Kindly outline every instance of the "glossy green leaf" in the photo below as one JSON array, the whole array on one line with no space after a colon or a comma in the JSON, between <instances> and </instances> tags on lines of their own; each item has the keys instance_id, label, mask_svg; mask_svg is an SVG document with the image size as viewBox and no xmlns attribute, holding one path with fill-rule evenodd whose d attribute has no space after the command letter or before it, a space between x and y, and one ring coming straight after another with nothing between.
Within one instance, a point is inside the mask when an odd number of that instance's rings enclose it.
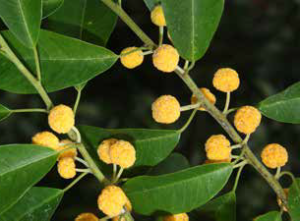
<instances>
[{"instance_id":1,"label":"glossy green leaf","mask_svg":"<svg viewBox=\"0 0 300 221\"><path fill-rule=\"evenodd\" d=\"M148 171L147 175L160 175L177 172L181 170L182 170L186 169L190 167L189 163L185 156L182 155L178 153L173 153L169 156L163 161L154 167L153 167Z\"/></svg>"},{"instance_id":2,"label":"glossy green leaf","mask_svg":"<svg viewBox=\"0 0 300 221\"><path fill-rule=\"evenodd\" d=\"M145 215L149 215L156 212L168 212L174 214L185 212L188 212L204 204L214 197L224 186L227 182L232 171L232 167L231 164L224 163L222 164L215 164L199 166L174 173L158 176L142 176L131 179L123 186L123 188L130 200L133 206L135 212Z\"/></svg>"},{"instance_id":3,"label":"glossy green leaf","mask_svg":"<svg viewBox=\"0 0 300 221\"><path fill-rule=\"evenodd\" d=\"M253 220L255 221L282 221L281 217L280 212L276 211L271 211L273 212L269 212L263 215L259 216L258 217Z\"/></svg>"},{"instance_id":4,"label":"glossy green leaf","mask_svg":"<svg viewBox=\"0 0 300 221\"><path fill-rule=\"evenodd\" d=\"M41 31L38 47L41 62L42 78L42 83L48 92L52 92L83 83L95 77L110 68L116 61L118 57L112 52L105 48L93 45L85 42L48 31ZM16 93L26 94L37 93L33 87L18 70L13 63L6 59L4 56L0 55L0 89ZM13 36L10 32L3 32L3 35L16 53L22 57L22 60L27 67L34 73L35 71L33 50L23 47Z\"/></svg>"},{"instance_id":5,"label":"glossy green leaf","mask_svg":"<svg viewBox=\"0 0 300 221\"><path fill-rule=\"evenodd\" d=\"M285 90L266 99L259 103L258 106L259 110L261 111L263 115L267 117L280 122L298 124L300 123L300 115L298 114L300 110L300 82L297 83L289 87Z\"/></svg>"},{"instance_id":6,"label":"glossy green leaf","mask_svg":"<svg viewBox=\"0 0 300 221\"><path fill-rule=\"evenodd\" d=\"M145 3L149 10L152 11L156 4L157 4L161 1L159 0L144 0Z\"/></svg>"},{"instance_id":7,"label":"glossy green leaf","mask_svg":"<svg viewBox=\"0 0 300 221\"><path fill-rule=\"evenodd\" d=\"M0 216L0 221L49 221L59 204L63 196L64 192L60 189L56 189L43 187L34 187L28 191L21 199L8 210L1 215Z\"/></svg>"},{"instance_id":8,"label":"glossy green leaf","mask_svg":"<svg viewBox=\"0 0 300 221\"><path fill-rule=\"evenodd\" d=\"M13 145L4 145L0 146L0 215L7 209L15 203L35 184L44 176L48 173L55 163L57 158L57 152L49 148L26 144L17 144Z\"/></svg>"},{"instance_id":9,"label":"glossy green leaf","mask_svg":"<svg viewBox=\"0 0 300 221\"><path fill-rule=\"evenodd\" d=\"M44 0L42 1L43 7L43 18L45 18L56 12L63 4L64 2L64 0Z\"/></svg>"},{"instance_id":10,"label":"glossy green leaf","mask_svg":"<svg viewBox=\"0 0 300 221\"><path fill-rule=\"evenodd\" d=\"M11 115L11 110L4 106L0 104L0 121L4 120L5 119Z\"/></svg>"},{"instance_id":11,"label":"glossy green leaf","mask_svg":"<svg viewBox=\"0 0 300 221\"><path fill-rule=\"evenodd\" d=\"M202 207L197 210L197 211L201 213L205 213L212 217L216 221L235 221L236 219L236 196L234 192L230 192L230 193L225 194L209 202Z\"/></svg>"},{"instance_id":12,"label":"glossy green leaf","mask_svg":"<svg viewBox=\"0 0 300 221\"><path fill-rule=\"evenodd\" d=\"M201 58L205 54L216 31L222 15L224 4L224 0L162 0L165 15L168 29L171 35L172 41L182 57L191 61L195 61Z\"/></svg>"},{"instance_id":13,"label":"glossy green leaf","mask_svg":"<svg viewBox=\"0 0 300 221\"><path fill-rule=\"evenodd\" d=\"M42 5L41 0L0 0L0 17L19 41L23 43L24 46L32 48L35 46L38 40L39 33L41 21L42 11Z\"/></svg>"},{"instance_id":14,"label":"glossy green leaf","mask_svg":"<svg viewBox=\"0 0 300 221\"><path fill-rule=\"evenodd\" d=\"M73 37L81 39L86 41L105 46L115 26L117 20L117 16L105 5L99 0L65 0L64 4L56 13L49 17L48 26L49 29L57 32L63 34Z\"/></svg>"},{"instance_id":15,"label":"glossy green leaf","mask_svg":"<svg viewBox=\"0 0 300 221\"><path fill-rule=\"evenodd\" d=\"M134 166L153 166L157 164L166 158L173 150L176 146L179 141L180 135L181 134L174 130L159 130L137 129L104 129L95 127L85 126L80 126L79 129L82 135L84 140L92 146L96 150L99 144L105 139L111 138L115 138L127 140L133 144L136 150L136 155L137 159Z\"/></svg>"},{"instance_id":16,"label":"glossy green leaf","mask_svg":"<svg viewBox=\"0 0 300 221\"><path fill-rule=\"evenodd\" d=\"M289 213L293 220L300 220L300 180L299 178L295 180L297 181L293 183L289 190L288 201Z\"/></svg>"}]
</instances>

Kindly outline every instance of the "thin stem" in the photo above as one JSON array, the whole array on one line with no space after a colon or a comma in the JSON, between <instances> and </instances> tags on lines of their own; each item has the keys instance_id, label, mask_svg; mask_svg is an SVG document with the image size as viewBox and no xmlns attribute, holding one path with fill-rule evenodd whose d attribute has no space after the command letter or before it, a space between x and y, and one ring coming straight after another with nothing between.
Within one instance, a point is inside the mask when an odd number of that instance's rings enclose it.
<instances>
[{"instance_id":1,"label":"thin stem","mask_svg":"<svg viewBox=\"0 0 300 221\"><path fill-rule=\"evenodd\" d=\"M233 166L233 169L245 166L245 165L249 163L245 160Z\"/></svg>"},{"instance_id":2,"label":"thin stem","mask_svg":"<svg viewBox=\"0 0 300 221\"><path fill-rule=\"evenodd\" d=\"M234 149L238 149L242 147L242 144L235 144L237 145L232 145L231 147L232 151Z\"/></svg>"},{"instance_id":3,"label":"thin stem","mask_svg":"<svg viewBox=\"0 0 300 221\"><path fill-rule=\"evenodd\" d=\"M115 164L113 164L113 173L112 180L115 180L116 179L117 169L117 165Z\"/></svg>"},{"instance_id":4,"label":"thin stem","mask_svg":"<svg viewBox=\"0 0 300 221\"><path fill-rule=\"evenodd\" d=\"M75 132L76 136L76 141L77 143L81 143L81 135L77 128L74 126L73 128L72 126L72 131Z\"/></svg>"},{"instance_id":5,"label":"thin stem","mask_svg":"<svg viewBox=\"0 0 300 221\"><path fill-rule=\"evenodd\" d=\"M188 69L188 71L192 70L194 67L196 62L194 60L190 65Z\"/></svg>"},{"instance_id":6,"label":"thin stem","mask_svg":"<svg viewBox=\"0 0 300 221\"><path fill-rule=\"evenodd\" d=\"M227 115L237 110L239 108L232 108L228 110L227 111L227 112L223 114L225 114Z\"/></svg>"},{"instance_id":7,"label":"thin stem","mask_svg":"<svg viewBox=\"0 0 300 221\"><path fill-rule=\"evenodd\" d=\"M187 121L183 126L183 127L178 130L180 133L181 133L186 130L192 121L197 111L197 109L194 109L192 113Z\"/></svg>"},{"instance_id":8,"label":"thin stem","mask_svg":"<svg viewBox=\"0 0 300 221\"><path fill-rule=\"evenodd\" d=\"M76 172L85 173L91 173L91 170L89 169L84 169L76 168L76 170L75 168Z\"/></svg>"},{"instance_id":9,"label":"thin stem","mask_svg":"<svg viewBox=\"0 0 300 221\"><path fill-rule=\"evenodd\" d=\"M141 47L137 48L125 53L121 53L119 56L119 57L123 57L135 52L143 50L147 50L150 48L144 47ZM144 53L143 54L144 56Z\"/></svg>"},{"instance_id":10,"label":"thin stem","mask_svg":"<svg viewBox=\"0 0 300 221\"><path fill-rule=\"evenodd\" d=\"M31 73L23 64L14 53L10 48L0 33L0 45L2 49L5 53L7 58L12 62L23 75L31 84L36 90L39 94L42 99L46 105L48 110L53 106L52 102L47 93L41 84Z\"/></svg>"},{"instance_id":11,"label":"thin stem","mask_svg":"<svg viewBox=\"0 0 300 221\"><path fill-rule=\"evenodd\" d=\"M147 52L143 52L142 55L146 56L147 55L153 54L153 51L145 51Z\"/></svg>"},{"instance_id":12,"label":"thin stem","mask_svg":"<svg viewBox=\"0 0 300 221\"><path fill-rule=\"evenodd\" d=\"M186 59L184 66L183 70L184 68L184 70L188 70L189 65L189 61L187 60Z\"/></svg>"},{"instance_id":13,"label":"thin stem","mask_svg":"<svg viewBox=\"0 0 300 221\"><path fill-rule=\"evenodd\" d=\"M237 188L240 176L242 171L246 164L244 164L244 165L240 167L237 173L234 185L233 190L235 192Z\"/></svg>"},{"instance_id":14,"label":"thin stem","mask_svg":"<svg viewBox=\"0 0 300 221\"><path fill-rule=\"evenodd\" d=\"M73 109L74 114L76 115L76 114L79 104L81 98L82 90L77 90L77 95L75 103Z\"/></svg>"},{"instance_id":15,"label":"thin stem","mask_svg":"<svg viewBox=\"0 0 300 221\"><path fill-rule=\"evenodd\" d=\"M188 105L180 107L180 110L181 112L190 110L199 108L201 104L199 101L198 103L190 105Z\"/></svg>"},{"instance_id":16,"label":"thin stem","mask_svg":"<svg viewBox=\"0 0 300 221\"><path fill-rule=\"evenodd\" d=\"M138 37L148 46L154 48L155 46L155 44L140 28L120 6L116 3L115 3L111 0L100 0L119 16Z\"/></svg>"},{"instance_id":17,"label":"thin stem","mask_svg":"<svg viewBox=\"0 0 300 221\"><path fill-rule=\"evenodd\" d=\"M33 109L17 109L11 110L11 112L15 113L19 113L34 112L49 113L49 111L45 109L35 108Z\"/></svg>"},{"instance_id":18,"label":"thin stem","mask_svg":"<svg viewBox=\"0 0 300 221\"><path fill-rule=\"evenodd\" d=\"M278 177L279 180L282 176L286 175L290 177L292 179L293 183L296 182L296 178L295 177L291 172L287 171L283 171L283 173L282 171Z\"/></svg>"},{"instance_id":19,"label":"thin stem","mask_svg":"<svg viewBox=\"0 0 300 221\"><path fill-rule=\"evenodd\" d=\"M124 170L122 167L121 167L115 179L114 178L114 183L118 182L118 181L120 178Z\"/></svg>"},{"instance_id":20,"label":"thin stem","mask_svg":"<svg viewBox=\"0 0 300 221\"><path fill-rule=\"evenodd\" d=\"M78 157L75 157L75 160L79 162L87 167L89 167L89 166L86 161Z\"/></svg>"},{"instance_id":21,"label":"thin stem","mask_svg":"<svg viewBox=\"0 0 300 221\"><path fill-rule=\"evenodd\" d=\"M77 146L79 151L87 163L90 169L94 175L100 182L101 183L108 184L109 182L105 177L102 172L101 172L92 158L88 152L83 144L78 144L78 146Z\"/></svg>"},{"instance_id":22,"label":"thin stem","mask_svg":"<svg viewBox=\"0 0 300 221\"><path fill-rule=\"evenodd\" d=\"M84 177L88 174L87 172L85 173L83 173L79 176L71 183L62 191L67 192L69 190L75 185Z\"/></svg>"},{"instance_id":23,"label":"thin stem","mask_svg":"<svg viewBox=\"0 0 300 221\"><path fill-rule=\"evenodd\" d=\"M230 102L230 92L227 92L226 95L226 101L225 106L223 112L223 113L227 113L229 108Z\"/></svg>"},{"instance_id":24,"label":"thin stem","mask_svg":"<svg viewBox=\"0 0 300 221\"><path fill-rule=\"evenodd\" d=\"M276 171L275 178L278 179L280 175L281 171L281 167L278 167Z\"/></svg>"},{"instance_id":25,"label":"thin stem","mask_svg":"<svg viewBox=\"0 0 300 221\"><path fill-rule=\"evenodd\" d=\"M40 83L41 81L41 74L40 61L38 52L37 47L37 46L33 48L34 56L35 63L36 69L37 78Z\"/></svg>"},{"instance_id":26,"label":"thin stem","mask_svg":"<svg viewBox=\"0 0 300 221\"><path fill-rule=\"evenodd\" d=\"M163 41L164 33L164 26L159 26L159 46L162 45Z\"/></svg>"}]
</instances>

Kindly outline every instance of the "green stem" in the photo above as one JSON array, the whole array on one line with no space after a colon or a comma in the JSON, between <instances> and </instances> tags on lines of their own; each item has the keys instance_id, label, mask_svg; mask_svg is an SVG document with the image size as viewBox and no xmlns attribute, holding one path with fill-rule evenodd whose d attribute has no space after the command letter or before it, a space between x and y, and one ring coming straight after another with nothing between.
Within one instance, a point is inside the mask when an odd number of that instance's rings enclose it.
<instances>
[{"instance_id":1,"label":"green stem","mask_svg":"<svg viewBox=\"0 0 300 221\"><path fill-rule=\"evenodd\" d=\"M115 3L111 0L100 0L119 16L138 37L143 41L146 45L154 48L155 46L155 44L140 28L130 17L122 8L122 7Z\"/></svg>"},{"instance_id":2,"label":"green stem","mask_svg":"<svg viewBox=\"0 0 300 221\"><path fill-rule=\"evenodd\" d=\"M4 39L0 33L0 43L1 49L4 53L5 51L6 56L19 70L23 75L32 85L37 91L46 105L48 110L49 109L53 106L51 105L53 105L47 93L40 82L34 77L31 73L23 64L14 53Z\"/></svg>"},{"instance_id":3,"label":"green stem","mask_svg":"<svg viewBox=\"0 0 300 221\"><path fill-rule=\"evenodd\" d=\"M199 103L184 106L180 107L180 110L181 112L190 110L194 109L198 109L200 107L201 103L202 102L197 102Z\"/></svg>"},{"instance_id":4,"label":"green stem","mask_svg":"<svg viewBox=\"0 0 300 221\"><path fill-rule=\"evenodd\" d=\"M31 109L15 109L10 111L13 113L18 113L33 112L38 112L45 113L49 113L49 111L45 109L35 108Z\"/></svg>"},{"instance_id":5,"label":"green stem","mask_svg":"<svg viewBox=\"0 0 300 221\"><path fill-rule=\"evenodd\" d=\"M246 164L244 164L244 165L240 167L237 173L234 185L233 190L235 192L237 188L240 176L242 171Z\"/></svg>"},{"instance_id":6,"label":"green stem","mask_svg":"<svg viewBox=\"0 0 300 221\"><path fill-rule=\"evenodd\" d=\"M62 191L67 192L69 190L75 185L84 177L88 174L87 172L85 173L83 173L79 176L71 183Z\"/></svg>"},{"instance_id":7,"label":"green stem","mask_svg":"<svg viewBox=\"0 0 300 221\"><path fill-rule=\"evenodd\" d=\"M224 114L212 104L208 100L204 95L198 88L198 87L188 74L185 74L182 69L178 67L175 71L179 76L186 84L193 94L195 94L199 101L203 101L203 106L211 115L222 127L236 144L242 143L242 139L238 133L228 120L225 113ZM287 201L286 196L280 184L266 168L262 164L256 157L251 150L247 144L243 144L243 149L245 149L245 155L249 162L263 177L269 184L278 196L282 201L285 206L287 206ZM156 46L154 42L146 35L126 13L125 11L111 0L100 0L105 4L121 18L135 33L145 44L151 47L155 48Z\"/></svg>"},{"instance_id":8,"label":"green stem","mask_svg":"<svg viewBox=\"0 0 300 221\"><path fill-rule=\"evenodd\" d=\"M230 92L227 92L226 95L226 101L225 106L223 112L225 115L227 113L229 108L230 102Z\"/></svg>"},{"instance_id":9,"label":"green stem","mask_svg":"<svg viewBox=\"0 0 300 221\"><path fill-rule=\"evenodd\" d=\"M179 132L180 133L184 132L188 127L193 119L196 113L197 113L197 109L194 109L192 113L187 121L183 126L181 126L183 127L178 130Z\"/></svg>"},{"instance_id":10,"label":"green stem","mask_svg":"<svg viewBox=\"0 0 300 221\"><path fill-rule=\"evenodd\" d=\"M279 180L282 176L287 175L292 179L293 183L296 182L296 178L295 177L291 172L287 171L283 171L283 173L282 171L278 177Z\"/></svg>"},{"instance_id":11,"label":"green stem","mask_svg":"<svg viewBox=\"0 0 300 221\"><path fill-rule=\"evenodd\" d=\"M76 115L76 114L79 104L81 98L82 90L77 90L77 95L75 103L73 109L74 114Z\"/></svg>"},{"instance_id":12,"label":"green stem","mask_svg":"<svg viewBox=\"0 0 300 221\"><path fill-rule=\"evenodd\" d=\"M89 166L90 169L95 176L100 182L101 183L108 184L109 182L105 177L102 172L101 172L96 164L86 149L84 145L80 143L77 147L79 151Z\"/></svg>"},{"instance_id":13,"label":"green stem","mask_svg":"<svg viewBox=\"0 0 300 221\"><path fill-rule=\"evenodd\" d=\"M41 71L40 64L39 55L37 50L37 46L33 48L34 53L34 57L36 69L37 78L40 83L41 81Z\"/></svg>"},{"instance_id":14,"label":"green stem","mask_svg":"<svg viewBox=\"0 0 300 221\"><path fill-rule=\"evenodd\" d=\"M164 33L164 26L160 26L159 29L159 46L162 45L163 41Z\"/></svg>"}]
</instances>

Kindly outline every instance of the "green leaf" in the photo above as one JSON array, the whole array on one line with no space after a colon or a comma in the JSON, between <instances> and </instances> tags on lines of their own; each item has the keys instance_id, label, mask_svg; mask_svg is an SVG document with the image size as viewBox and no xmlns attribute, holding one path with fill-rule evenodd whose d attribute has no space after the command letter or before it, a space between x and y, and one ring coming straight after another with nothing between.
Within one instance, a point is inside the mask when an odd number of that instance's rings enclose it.
<instances>
[{"instance_id":1,"label":"green leaf","mask_svg":"<svg viewBox=\"0 0 300 221\"><path fill-rule=\"evenodd\" d=\"M258 107L262 114L267 117L280 122L298 124L300 123L300 116L298 113L300 110L300 82L299 82L295 84L287 88L287 89L264 100L258 104Z\"/></svg>"},{"instance_id":2,"label":"green leaf","mask_svg":"<svg viewBox=\"0 0 300 221\"><path fill-rule=\"evenodd\" d=\"M106 5L99 0L65 0L64 4L56 13L49 17L48 26L49 29L57 32L63 34L97 44L104 46L107 42L115 26L117 19L116 14L109 9Z\"/></svg>"},{"instance_id":3,"label":"green leaf","mask_svg":"<svg viewBox=\"0 0 300 221\"><path fill-rule=\"evenodd\" d=\"M43 187L34 187L28 191L21 199L8 210L0 216L0 221L49 221L51 218L54 212L58 206L63 196L64 192L60 189L56 189Z\"/></svg>"},{"instance_id":4,"label":"green leaf","mask_svg":"<svg viewBox=\"0 0 300 221\"><path fill-rule=\"evenodd\" d=\"M57 152L49 148L26 144L14 144L12 145L4 145L0 146L0 205L0 214L1 214L20 199L26 192L44 176L48 173L55 163L57 158Z\"/></svg>"},{"instance_id":5,"label":"green leaf","mask_svg":"<svg viewBox=\"0 0 300 221\"><path fill-rule=\"evenodd\" d=\"M300 220L300 179L298 178L297 177L296 182L293 183L289 190L288 199L288 201L289 213L292 218L292 220Z\"/></svg>"},{"instance_id":6,"label":"green leaf","mask_svg":"<svg viewBox=\"0 0 300 221\"><path fill-rule=\"evenodd\" d=\"M255 221L282 221L281 217L280 212L276 211L271 211L273 212L269 212L263 215L259 216L258 217L253 220Z\"/></svg>"},{"instance_id":7,"label":"green leaf","mask_svg":"<svg viewBox=\"0 0 300 221\"><path fill-rule=\"evenodd\" d=\"M42 76L42 83L48 92L56 91L83 83L95 77L110 68L116 61L118 57L112 52L105 48L93 45L85 42L48 31L41 31L38 46L41 64ZM36 93L36 91L33 87L18 70L13 63L12 63L3 56L0 55L0 89L15 93L28 94ZM35 68L33 50L23 47L13 36L10 32L3 32L3 35L13 49L19 56L27 67L34 73Z\"/></svg>"},{"instance_id":8,"label":"green leaf","mask_svg":"<svg viewBox=\"0 0 300 221\"><path fill-rule=\"evenodd\" d=\"M64 1L65 0L44 0L42 1L43 7L43 18L45 18L53 14L54 13L63 5Z\"/></svg>"},{"instance_id":9,"label":"green leaf","mask_svg":"<svg viewBox=\"0 0 300 221\"><path fill-rule=\"evenodd\" d=\"M152 11L156 4L157 4L161 1L159 0L144 0L145 3L149 10Z\"/></svg>"},{"instance_id":10,"label":"green leaf","mask_svg":"<svg viewBox=\"0 0 300 221\"><path fill-rule=\"evenodd\" d=\"M185 212L188 212L204 204L214 197L224 186L227 182L232 171L232 167L231 164L224 163L222 164L215 164L199 166L170 174L158 176L142 176L131 179L122 187L129 198L133 206L135 212L145 215L149 215L155 212L168 212L174 214Z\"/></svg>"},{"instance_id":11,"label":"green leaf","mask_svg":"<svg viewBox=\"0 0 300 221\"><path fill-rule=\"evenodd\" d=\"M232 192L225 194L209 202L202 207L196 210L201 213L206 213L210 215L216 221L235 221L236 219L236 197L235 192Z\"/></svg>"},{"instance_id":12,"label":"green leaf","mask_svg":"<svg viewBox=\"0 0 300 221\"><path fill-rule=\"evenodd\" d=\"M134 166L153 166L157 164L166 158L172 151L179 142L180 135L181 134L174 130L159 130L137 129L104 129L95 127L85 126L79 126L79 129L83 137L84 141L89 143L96 151L99 144L105 139L111 138L115 138L127 140L133 144L136 150L136 155L137 159Z\"/></svg>"},{"instance_id":13,"label":"green leaf","mask_svg":"<svg viewBox=\"0 0 300 221\"><path fill-rule=\"evenodd\" d=\"M163 6L168 28L173 42L182 57L191 61L195 61L201 58L205 54L216 31L222 15L224 4L224 0L162 0Z\"/></svg>"},{"instance_id":14,"label":"green leaf","mask_svg":"<svg viewBox=\"0 0 300 221\"><path fill-rule=\"evenodd\" d=\"M188 160L182 155L178 153L173 153L169 156L163 161L154 167L153 167L148 171L147 175L160 175L172 173L189 168L190 166Z\"/></svg>"},{"instance_id":15,"label":"green leaf","mask_svg":"<svg viewBox=\"0 0 300 221\"><path fill-rule=\"evenodd\" d=\"M0 104L0 121L4 120L5 119L11 115L11 110L4 106Z\"/></svg>"},{"instance_id":16,"label":"green leaf","mask_svg":"<svg viewBox=\"0 0 300 221\"><path fill-rule=\"evenodd\" d=\"M27 47L34 48L38 40L39 32L41 23L42 9L42 5L41 0L0 0L0 16L4 22L19 41L23 43L23 45Z\"/></svg>"}]
</instances>

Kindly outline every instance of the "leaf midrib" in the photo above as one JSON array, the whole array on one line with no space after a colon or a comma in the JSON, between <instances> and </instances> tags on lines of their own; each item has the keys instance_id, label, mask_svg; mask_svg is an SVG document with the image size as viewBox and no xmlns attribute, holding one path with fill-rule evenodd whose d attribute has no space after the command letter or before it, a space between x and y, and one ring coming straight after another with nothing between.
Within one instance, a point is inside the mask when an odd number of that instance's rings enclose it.
<instances>
[{"instance_id":1,"label":"leaf midrib","mask_svg":"<svg viewBox=\"0 0 300 221\"><path fill-rule=\"evenodd\" d=\"M20 10L21 18L22 19L24 24L25 30L27 32L29 39L30 40L32 45L34 45L34 41L33 40L30 32L29 29L28 25L26 21L24 12L23 11L22 5L20 0L17 0L18 4Z\"/></svg>"}]
</instances>

